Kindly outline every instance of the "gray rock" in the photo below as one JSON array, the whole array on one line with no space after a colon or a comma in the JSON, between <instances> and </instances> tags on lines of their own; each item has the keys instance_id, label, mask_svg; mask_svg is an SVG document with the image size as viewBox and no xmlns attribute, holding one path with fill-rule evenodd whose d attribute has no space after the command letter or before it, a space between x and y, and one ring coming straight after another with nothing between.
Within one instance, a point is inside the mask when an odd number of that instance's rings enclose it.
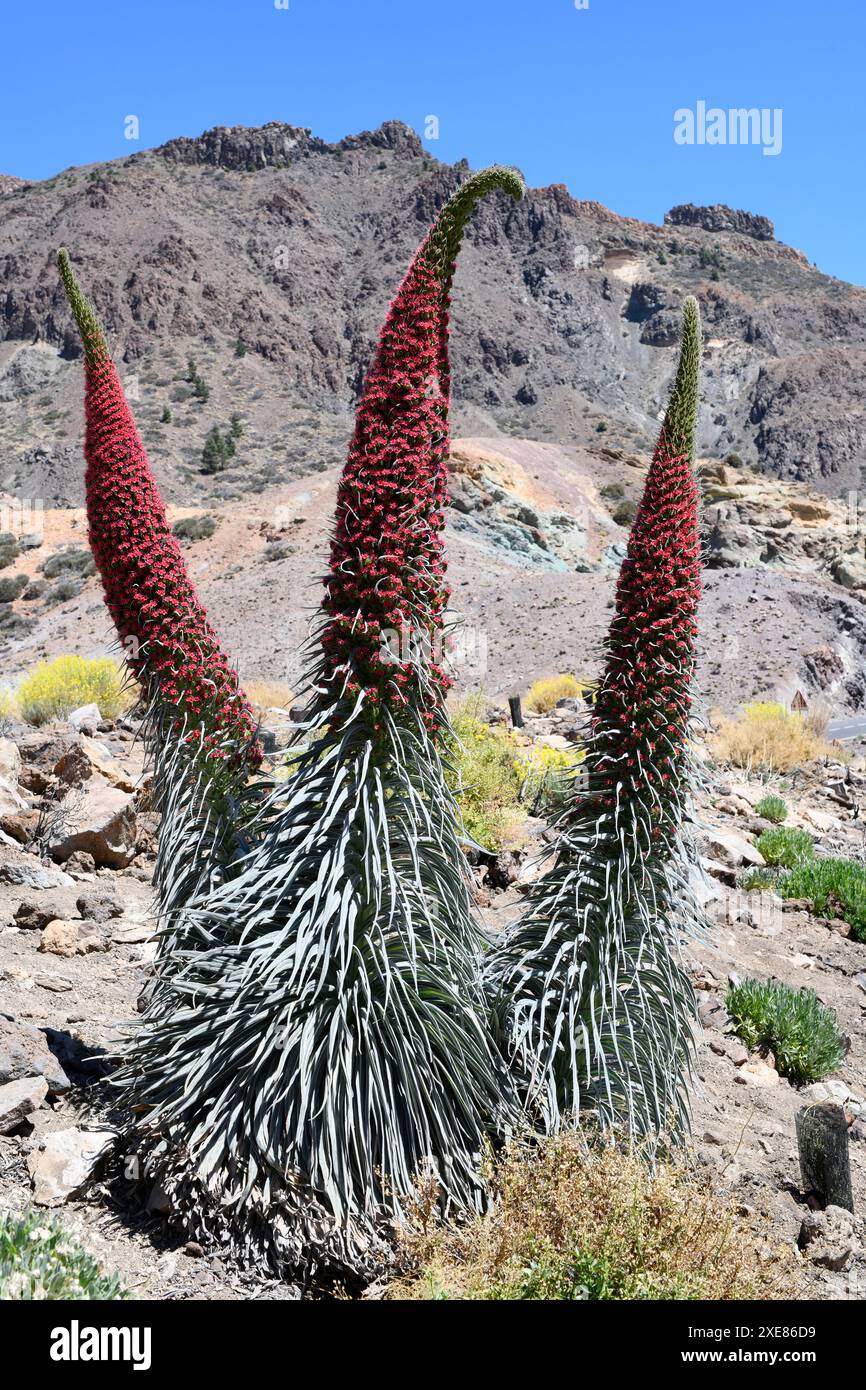
<instances>
[{"instance_id":1,"label":"gray rock","mask_svg":"<svg viewBox=\"0 0 866 1390\"><path fill-rule=\"evenodd\" d=\"M77 852L90 854L98 867L124 868L133 860L136 850L137 823L131 795L109 785L89 781L71 811L70 824L59 832L51 846L52 857L63 863Z\"/></svg>"},{"instance_id":2,"label":"gray rock","mask_svg":"<svg viewBox=\"0 0 866 1390\"><path fill-rule=\"evenodd\" d=\"M69 1090L71 1084L59 1062L49 1048L45 1033L29 1024L0 1017L0 1086L22 1079L42 1078L46 1081L49 1095L59 1095Z\"/></svg>"},{"instance_id":3,"label":"gray rock","mask_svg":"<svg viewBox=\"0 0 866 1390\"><path fill-rule=\"evenodd\" d=\"M702 827L697 836L698 847L701 854L720 862L729 868L738 868L744 865L759 867L766 865L764 858L751 842L741 835L733 831L716 827Z\"/></svg>"},{"instance_id":4,"label":"gray rock","mask_svg":"<svg viewBox=\"0 0 866 1390\"><path fill-rule=\"evenodd\" d=\"M99 888L92 888L84 891L78 896L76 905L80 915L94 922L104 923L123 914L123 906L117 897L112 891Z\"/></svg>"},{"instance_id":5,"label":"gray rock","mask_svg":"<svg viewBox=\"0 0 866 1390\"><path fill-rule=\"evenodd\" d=\"M67 716L67 722L78 731L93 734L97 732L102 719L98 705L91 703L74 711Z\"/></svg>"},{"instance_id":6,"label":"gray rock","mask_svg":"<svg viewBox=\"0 0 866 1390\"><path fill-rule=\"evenodd\" d=\"M681 226L698 227L708 231L721 232L736 232L761 241L772 241L774 237L774 224L768 217L739 209L734 209L724 204L717 204L709 206L699 206L690 203L676 206L663 215L666 226Z\"/></svg>"},{"instance_id":7,"label":"gray rock","mask_svg":"<svg viewBox=\"0 0 866 1390\"><path fill-rule=\"evenodd\" d=\"M90 1130L72 1128L50 1132L45 1138L43 1148L28 1158L28 1167L33 1185L33 1202L42 1206L60 1205L78 1192L90 1178L99 1161L107 1155L116 1138L116 1132L110 1129Z\"/></svg>"},{"instance_id":8,"label":"gray rock","mask_svg":"<svg viewBox=\"0 0 866 1390\"><path fill-rule=\"evenodd\" d=\"M42 930L53 920L73 917L75 911L71 895L64 892L54 891L36 899L26 898L19 905L14 915L15 925L22 930Z\"/></svg>"},{"instance_id":9,"label":"gray rock","mask_svg":"<svg viewBox=\"0 0 866 1390\"><path fill-rule=\"evenodd\" d=\"M60 869L44 865L32 855L4 846L0 850L0 882L5 882L13 885L42 891L57 888L75 888L74 880Z\"/></svg>"},{"instance_id":10,"label":"gray rock","mask_svg":"<svg viewBox=\"0 0 866 1390\"><path fill-rule=\"evenodd\" d=\"M853 1216L843 1208L829 1205L825 1210L809 1212L803 1219L797 1243L813 1263L834 1271L844 1270L849 1264L855 1248Z\"/></svg>"},{"instance_id":11,"label":"gray rock","mask_svg":"<svg viewBox=\"0 0 866 1390\"><path fill-rule=\"evenodd\" d=\"M7 1134L11 1132L28 1116L40 1107L48 1093L48 1085L44 1078L40 1076L23 1078L0 1086L0 1133Z\"/></svg>"}]
</instances>

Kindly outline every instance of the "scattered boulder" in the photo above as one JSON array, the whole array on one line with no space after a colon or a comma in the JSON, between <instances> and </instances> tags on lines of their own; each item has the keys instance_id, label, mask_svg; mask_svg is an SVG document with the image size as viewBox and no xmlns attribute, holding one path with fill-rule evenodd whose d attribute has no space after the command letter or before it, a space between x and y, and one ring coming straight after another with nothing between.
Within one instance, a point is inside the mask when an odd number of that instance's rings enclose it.
<instances>
[{"instance_id":1,"label":"scattered boulder","mask_svg":"<svg viewBox=\"0 0 866 1390\"><path fill-rule=\"evenodd\" d=\"M70 1082L59 1062L50 1049L44 1033L30 1024L15 1021L7 1017L0 1016L0 1085L27 1078L45 1078L50 1096L62 1094L70 1089Z\"/></svg>"},{"instance_id":2,"label":"scattered boulder","mask_svg":"<svg viewBox=\"0 0 866 1390\"><path fill-rule=\"evenodd\" d=\"M38 950L42 952L48 952L63 957L69 958L78 953L79 929L79 922L72 920L56 920L49 923L43 930Z\"/></svg>"},{"instance_id":3,"label":"scattered boulder","mask_svg":"<svg viewBox=\"0 0 866 1390\"><path fill-rule=\"evenodd\" d=\"M67 721L75 730L92 735L98 732L102 717L98 705L91 703L74 711L67 716Z\"/></svg>"},{"instance_id":4,"label":"scattered boulder","mask_svg":"<svg viewBox=\"0 0 866 1390\"><path fill-rule=\"evenodd\" d=\"M719 862L729 869L735 869L745 865L759 867L765 866L765 859L752 843L742 835L728 829L704 826L697 837L701 854Z\"/></svg>"},{"instance_id":5,"label":"scattered boulder","mask_svg":"<svg viewBox=\"0 0 866 1390\"><path fill-rule=\"evenodd\" d=\"M59 869L41 864L39 860L30 855L8 846L0 846L0 882L41 891L50 889L75 887L71 877Z\"/></svg>"},{"instance_id":6,"label":"scattered boulder","mask_svg":"<svg viewBox=\"0 0 866 1390\"><path fill-rule=\"evenodd\" d=\"M112 891L101 888L85 889L77 898L76 903L77 909L81 916L95 923L104 923L123 914L123 905Z\"/></svg>"},{"instance_id":7,"label":"scattered boulder","mask_svg":"<svg viewBox=\"0 0 866 1390\"><path fill-rule=\"evenodd\" d=\"M4 821L28 809L28 803L21 795L17 789L17 784L9 778L0 776L0 816Z\"/></svg>"},{"instance_id":8,"label":"scattered boulder","mask_svg":"<svg viewBox=\"0 0 866 1390\"><path fill-rule=\"evenodd\" d=\"M101 742L83 735L80 746L92 769L99 773L112 785L125 792L132 793L136 790L136 780L130 776L120 763Z\"/></svg>"},{"instance_id":9,"label":"scattered boulder","mask_svg":"<svg viewBox=\"0 0 866 1390\"><path fill-rule=\"evenodd\" d=\"M42 1076L22 1078L0 1086L0 1134L9 1134L25 1119L40 1107L48 1093L48 1084Z\"/></svg>"},{"instance_id":10,"label":"scattered boulder","mask_svg":"<svg viewBox=\"0 0 866 1390\"><path fill-rule=\"evenodd\" d=\"M69 958L75 955L111 949L111 937L103 937L95 922L80 922L76 920L57 920L49 923L43 931L38 950L42 952L48 952L62 957Z\"/></svg>"},{"instance_id":11,"label":"scattered boulder","mask_svg":"<svg viewBox=\"0 0 866 1390\"><path fill-rule=\"evenodd\" d=\"M136 818L131 797L117 788L88 781L80 801L75 804L73 824L60 833L50 846L53 859L63 862L76 852L89 853L98 867L122 868L130 864L136 853Z\"/></svg>"},{"instance_id":12,"label":"scattered boulder","mask_svg":"<svg viewBox=\"0 0 866 1390\"><path fill-rule=\"evenodd\" d=\"M43 898L25 898L19 905L14 915L14 923L20 930L43 930L49 923L58 919L70 919L74 911L71 894L56 891Z\"/></svg>"},{"instance_id":13,"label":"scattered boulder","mask_svg":"<svg viewBox=\"0 0 866 1390\"><path fill-rule=\"evenodd\" d=\"M54 775L67 786L80 786L92 776L93 768L90 760L81 744L76 742L65 751L54 767Z\"/></svg>"},{"instance_id":14,"label":"scattered boulder","mask_svg":"<svg viewBox=\"0 0 866 1390\"><path fill-rule=\"evenodd\" d=\"M44 1207L60 1205L78 1192L87 1182L100 1160L106 1156L114 1142L115 1130L88 1130L71 1128L50 1132L45 1138L42 1149L28 1158L28 1167L33 1184L33 1202Z\"/></svg>"},{"instance_id":15,"label":"scattered boulder","mask_svg":"<svg viewBox=\"0 0 866 1390\"><path fill-rule=\"evenodd\" d=\"M22 758L17 745L12 739L5 737L0 737L0 779L13 786L18 782L22 766Z\"/></svg>"},{"instance_id":16,"label":"scattered boulder","mask_svg":"<svg viewBox=\"0 0 866 1390\"><path fill-rule=\"evenodd\" d=\"M798 1239L798 1246L806 1252L812 1262L830 1270L838 1271L847 1268L854 1252L854 1224L852 1215L842 1207L828 1206L825 1210L811 1211L803 1218Z\"/></svg>"},{"instance_id":17,"label":"scattered boulder","mask_svg":"<svg viewBox=\"0 0 866 1390\"><path fill-rule=\"evenodd\" d=\"M0 828L14 840L25 846L31 843L37 831L39 824L39 811L35 810L24 810L7 814L0 814Z\"/></svg>"},{"instance_id":18,"label":"scattered boulder","mask_svg":"<svg viewBox=\"0 0 866 1390\"><path fill-rule=\"evenodd\" d=\"M742 1084L764 1089L777 1086L780 1081L779 1073L768 1061L760 1057L753 1057L738 1069L735 1079Z\"/></svg>"}]
</instances>

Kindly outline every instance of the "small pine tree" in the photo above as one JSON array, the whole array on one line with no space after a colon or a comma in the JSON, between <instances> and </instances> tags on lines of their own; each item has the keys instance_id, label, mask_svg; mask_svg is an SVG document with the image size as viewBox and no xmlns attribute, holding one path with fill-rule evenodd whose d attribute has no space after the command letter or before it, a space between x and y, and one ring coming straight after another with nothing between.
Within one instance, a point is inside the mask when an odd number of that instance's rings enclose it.
<instances>
[{"instance_id":1,"label":"small pine tree","mask_svg":"<svg viewBox=\"0 0 866 1390\"><path fill-rule=\"evenodd\" d=\"M209 474L214 474L224 471L227 466L229 459L234 452L234 443L223 435L218 425L214 425L207 434L202 451L202 462L203 470Z\"/></svg>"},{"instance_id":2,"label":"small pine tree","mask_svg":"<svg viewBox=\"0 0 866 1390\"><path fill-rule=\"evenodd\" d=\"M246 346L242 338L239 336L236 341L234 354L236 358L241 358L245 356L247 352Z\"/></svg>"},{"instance_id":3,"label":"small pine tree","mask_svg":"<svg viewBox=\"0 0 866 1390\"><path fill-rule=\"evenodd\" d=\"M171 409L167 404L163 409L161 417L161 423L166 424L171 423L173 418Z\"/></svg>"}]
</instances>

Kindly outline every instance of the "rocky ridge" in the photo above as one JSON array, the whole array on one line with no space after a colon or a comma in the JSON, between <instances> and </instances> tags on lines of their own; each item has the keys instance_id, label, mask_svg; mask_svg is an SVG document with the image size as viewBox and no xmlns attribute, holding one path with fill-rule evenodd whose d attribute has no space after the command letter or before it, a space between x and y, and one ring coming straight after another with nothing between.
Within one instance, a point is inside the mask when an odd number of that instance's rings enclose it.
<instances>
[{"instance_id":1,"label":"rocky ridge","mask_svg":"<svg viewBox=\"0 0 866 1390\"><path fill-rule=\"evenodd\" d=\"M109 334L163 488L175 502L239 497L337 463L350 429L350 417L388 301L424 228L467 172L465 162L444 165L403 122L393 121L331 144L301 128L275 121L257 129L222 127L107 163L70 169L42 182L6 184L0 218L0 486L17 496L42 498L46 507L81 503L81 474L69 465L82 436L79 346L54 268L57 246L66 242ZM673 365L679 308L685 293L697 293L707 334L699 447L710 458L734 451L764 472L812 483L831 497L860 486L866 432L860 399L866 343L866 291L823 275L797 251L775 240L768 219L726 207L672 209L664 226L641 223L555 186L529 190L522 204L495 197L475 212L455 285L455 386L458 429L485 437L500 431L572 446L594 444L601 432L615 448L650 448ZM201 469L204 437L237 410L247 423L243 445L226 471L209 475ZM192 356L209 388L208 400L195 397L186 369Z\"/></svg>"}]
</instances>

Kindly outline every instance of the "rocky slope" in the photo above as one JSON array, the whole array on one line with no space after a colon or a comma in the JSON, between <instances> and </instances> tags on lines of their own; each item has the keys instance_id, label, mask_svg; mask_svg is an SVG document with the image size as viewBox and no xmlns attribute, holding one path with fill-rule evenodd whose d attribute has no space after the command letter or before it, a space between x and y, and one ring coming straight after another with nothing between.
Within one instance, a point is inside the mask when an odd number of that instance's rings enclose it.
<instances>
[{"instance_id":1,"label":"rocky slope","mask_svg":"<svg viewBox=\"0 0 866 1390\"><path fill-rule=\"evenodd\" d=\"M150 809L133 723L108 722L85 710L67 722L36 730L8 723L0 749L0 1209L18 1211L30 1204L57 1212L64 1226L138 1297L231 1299L243 1297L296 1298L302 1294L290 1284L262 1282L223 1263L220 1251L185 1242L167 1226L165 1196L142 1176L107 1188L98 1180L116 1121L107 1077L118 1030L133 1014L155 953L150 881L158 822ZM692 1156L736 1202L739 1220L761 1223L774 1244L791 1250L813 1298L862 1299L866 1285L866 1089L866 945L851 939L844 921L811 917L800 904L736 886L744 865L762 862L752 836L767 825L756 818L755 805L768 786L722 769L700 796L700 844L707 876L700 887L713 928L706 941L690 945L688 964L701 1000ZM729 978L750 976L813 989L834 1013L848 1043L844 1062L825 1082L798 1090L779 1074L770 1055L749 1052L735 1036L723 1002ZM818 851L861 857L866 775L862 758L849 765L809 764L783 789L790 805L790 822L814 834ZM818 1209L800 1174L795 1137L795 1115L807 1103L829 1099L843 1106L848 1125L856 1218ZM477 909L489 934L499 933L519 912L525 891L539 871L542 823L528 820L520 847L481 857L473 868ZM529 717L520 740L527 745L559 747L575 733L578 701L548 715Z\"/></svg>"},{"instance_id":2,"label":"rocky slope","mask_svg":"<svg viewBox=\"0 0 866 1390\"><path fill-rule=\"evenodd\" d=\"M388 299L427 223L466 170L434 160L406 125L391 122L331 145L302 129L274 122L259 129L221 128L101 165L73 168L41 183L5 182L0 207L0 488L56 506L81 502L79 455L82 421L79 347L53 265L58 244L66 243L108 329L162 484L173 501L241 496L335 463L342 455L354 403ZM464 432L489 435L497 430L558 442L586 444L602 433L615 447L644 448L651 442L673 360L679 304L687 291L700 298L707 336L700 449L713 458L733 452L774 475L813 483L830 496L860 485L866 430L861 399L866 355L866 291L823 275L799 252L777 242L767 218L723 207L672 209L661 227L623 218L558 186L531 190L521 205L494 198L473 219L457 279L455 302L457 419ZM238 410L247 430L230 468L214 477L201 472L204 435ZM210 391L207 401L194 396L186 368L191 355Z\"/></svg>"},{"instance_id":3,"label":"rocky slope","mask_svg":"<svg viewBox=\"0 0 866 1390\"><path fill-rule=\"evenodd\" d=\"M616 577L648 461L646 455L607 447L579 448L495 436L456 440L452 458L452 498L447 539L455 632L454 673L459 689L483 684L493 696L523 692L533 679L564 669L591 676L598 668ZM790 484L710 461L701 465L706 563L702 616L701 695L705 704L731 710L749 697L792 699L798 689L840 715L861 709L866 688L866 533L856 509ZM202 508L174 507L171 515L183 522L204 516L210 536L187 543L188 563L228 649L245 679L299 681L301 648L319 595L338 471L331 469L237 500ZM112 649L109 624L86 545L86 522L81 508L46 511L43 530L0 552L0 624L1 682L12 683L39 658L75 651L90 655Z\"/></svg>"}]
</instances>

